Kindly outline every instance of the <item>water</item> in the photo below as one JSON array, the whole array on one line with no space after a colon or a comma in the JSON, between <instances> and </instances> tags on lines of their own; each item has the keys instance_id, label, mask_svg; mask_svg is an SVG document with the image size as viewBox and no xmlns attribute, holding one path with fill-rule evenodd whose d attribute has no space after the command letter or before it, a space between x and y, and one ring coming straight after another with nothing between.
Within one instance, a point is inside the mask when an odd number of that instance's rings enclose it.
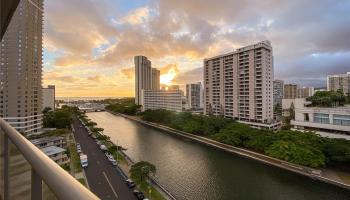
<instances>
[{"instance_id":1,"label":"water","mask_svg":"<svg viewBox=\"0 0 350 200\"><path fill-rule=\"evenodd\" d=\"M87 113L88 117L94 121L101 127L105 129L104 133L111 137L112 141L121 145L127 149L126 153L135 161L146 160L156 165L158 180L178 199L190 199L231 200L241 199L246 200L340 200L350 200L350 192L334 186L316 181L308 178L273 167L262 164L256 161L240 157L217 149L175 136L166 133L130 120L104 112L97 113Z\"/></svg>"}]
</instances>

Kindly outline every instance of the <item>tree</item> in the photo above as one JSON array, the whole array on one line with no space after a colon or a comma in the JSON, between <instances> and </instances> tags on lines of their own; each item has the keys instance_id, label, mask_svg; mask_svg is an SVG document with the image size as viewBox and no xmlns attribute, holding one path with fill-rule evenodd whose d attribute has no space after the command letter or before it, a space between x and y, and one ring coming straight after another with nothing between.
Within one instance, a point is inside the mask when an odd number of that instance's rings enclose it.
<instances>
[{"instance_id":1,"label":"tree","mask_svg":"<svg viewBox=\"0 0 350 200\"><path fill-rule=\"evenodd\" d=\"M52 108L50 107L45 107L42 112L44 114L48 113L48 112L52 111Z\"/></svg>"},{"instance_id":2,"label":"tree","mask_svg":"<svg viewBox=\"0 0 350 200\"><path fill-rule=\"evenodd\" d=\"M294 143L290 141L276 141L267 149L266 153L270 156L290 162L301 165L312 167L324 167L325 165L325 157L323 153L319 150L315 148L309 146L301 145Z\"/></svg>"},{"instance_id":3,"label":"tree","mask_svg":"<svg viewBox=\"0 0 350 200\"><path fill-rule=\"evenodd\" d=\"M146 161L141 161L132 165L130 171L131 177L135 182L139 184L143 183L148 176L152 174L154 175L156 172L156 167L152 164Z\"/></svg>"},{"instance_id":4,"label":"tree","mask_svg":"<svg viewBox=\"0 0 350 200\"><path fill-rule=\"evenodd\" d=\"M347 98L342 91L318 91L312 96L307 98L308 101L311 101L312 104L310 106L328 107L343 106L346 102L347 104Z\"/></svg>"}]
</instances>

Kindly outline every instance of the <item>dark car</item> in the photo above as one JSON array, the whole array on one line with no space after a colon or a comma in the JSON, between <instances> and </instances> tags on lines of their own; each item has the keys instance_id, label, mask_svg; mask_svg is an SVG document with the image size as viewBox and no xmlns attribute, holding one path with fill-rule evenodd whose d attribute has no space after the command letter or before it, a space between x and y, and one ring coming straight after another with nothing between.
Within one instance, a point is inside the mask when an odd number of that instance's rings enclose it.
<instances>
[{"instance_id":1,"label":"dark car","mask_svg":"<svg viewBox=\"0 0 350 200\"><path fill-rule=\"evenodd\" d=\"M128 179L127 178L126 183L129 188L134 188L136 186L134 182L132 180Z\"/></svg>"},{"instance_id":2,"label":"dark car","mask_svg":"<svg viewBox=\"0 0 350 200\"><path fill-rule=\"evenodd\" d=\"M138 200L143 200L145 197L143 193L137 190L134 190L133 192L135 196L136 196Z\"/></svg>"}]
</instances>

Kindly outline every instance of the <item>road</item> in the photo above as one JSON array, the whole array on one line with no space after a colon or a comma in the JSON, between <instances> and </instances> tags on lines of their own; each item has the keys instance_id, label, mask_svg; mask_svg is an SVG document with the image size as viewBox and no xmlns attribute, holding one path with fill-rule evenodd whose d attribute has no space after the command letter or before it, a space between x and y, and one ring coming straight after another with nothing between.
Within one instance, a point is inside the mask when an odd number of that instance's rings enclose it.
<instances>
[{"instance_id":1,"label":"road","mask_svg":"<svg viewBox=\"0 0 350 200\"><path fill-rule=\"evenodd\" d=\"M78 120L74 120L73 125L75 130L74 135L76 142L80 143L83 153L88 156L88 167L84 170L87 177L90 190L103 200L117 200L132 200L136 199L132 192L132 190L128 188L124 181L122 176L118 173L114 166L110 163L104 153L100 150L98 146L92 138L88 136L88 134L85 128L81 127L81 122Z\"/></svg>"}]
</instances>

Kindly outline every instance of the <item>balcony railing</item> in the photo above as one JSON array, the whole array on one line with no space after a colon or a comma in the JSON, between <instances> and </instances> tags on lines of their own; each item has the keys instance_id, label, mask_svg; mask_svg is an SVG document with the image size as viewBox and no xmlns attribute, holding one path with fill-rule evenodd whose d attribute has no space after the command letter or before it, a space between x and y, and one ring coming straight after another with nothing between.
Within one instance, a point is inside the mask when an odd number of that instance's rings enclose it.
<instances>
[{"instance_id":1,"label":"balcony railing","mask_svg":"<svg viewBox=\"0 0 350 200\"><path fill-rule=\"evenodd\" d=\"M0 119L0 200L18 199L20 195L20 199L26 199L39 200L43 199L43 189L46 185L58 199L71 200L84 199L99 199L79 182L47 156L39 149L17 131L1 118ZM20 175L19 175L13 171L21 171ZM27 164L29 166L28 170L24 169ZM14 167L13 163L16 163L18 167ZM21 163L19 168L17 163ZM15 192L18 196L14 195Z\"/></svg>"}]
</instances>

